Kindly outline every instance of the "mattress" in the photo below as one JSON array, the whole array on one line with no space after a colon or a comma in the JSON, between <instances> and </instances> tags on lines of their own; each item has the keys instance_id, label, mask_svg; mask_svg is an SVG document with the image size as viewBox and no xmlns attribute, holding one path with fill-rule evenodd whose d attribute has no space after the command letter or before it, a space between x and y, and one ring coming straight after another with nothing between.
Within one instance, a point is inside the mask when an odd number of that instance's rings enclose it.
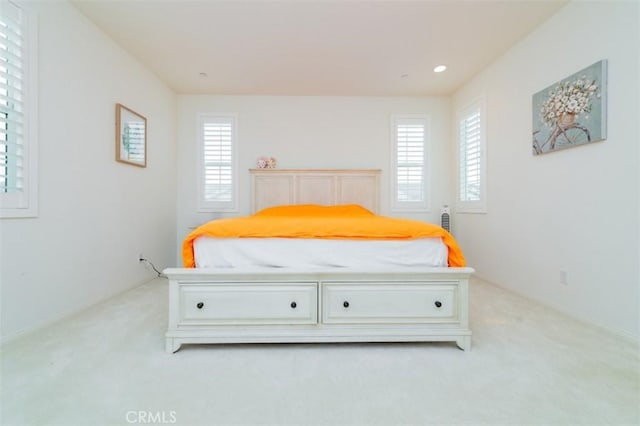
<instances>
[{"instance_id":1,"label":"mattress","mask_svg":"<svg viewBox=\"0 0 640 426\"><path fill-rule=\"evenodd\" d=\"M422 238L410 240L340 240L277 238L213 238L204 236L195 239L193 245L196 267L200 268L275 267L328 267L363 268L383 266L410 266L447 267L448 248L440 238Z\"/></svg>"},{"instance_id":2,"label":"mattress","mask_svg":"<svg viewBox=\"0 0 640 426\"><path fill-rule=\"evenodd\" d=\"M464 255L452 235L439 226L415 220L378 216L358 205L321 206L317 205L273 206L249 216L214 220L200 226L188 235L183 242L182 253L185 268L198 267L202 268L252 266L296 267L315 266L351 267L358 266L392 265L439 266L460 267L465 266Z\"/></svg>"}]
</instances>

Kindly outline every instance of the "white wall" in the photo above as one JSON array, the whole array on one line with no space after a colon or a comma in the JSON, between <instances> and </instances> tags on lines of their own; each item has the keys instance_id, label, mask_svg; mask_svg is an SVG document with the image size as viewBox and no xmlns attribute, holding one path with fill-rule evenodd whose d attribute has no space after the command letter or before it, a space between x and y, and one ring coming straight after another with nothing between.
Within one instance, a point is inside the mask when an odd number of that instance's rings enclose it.
<instances>
[{"instance_id":1,"label":"white wall","mask_svg":"<svg viewBox=\"0 0 640 426\"><path fill-rule=\"evenodd\" d=\"M1 219L1 335L4 340L76 311L154 277L153 273L137 262L138 253L142 253L162 268L175 260L175 194L176 190L175 143L175 95L132 57L103 34L72 6L64 2L31 3L39 14L39 217L30 219ZM144 169L115 162L115 102L120 102L146 116L148 121L148 167Z\"/></svg>"},{"instance_id":2,"label":"white wall","mask_svg":"<svg viewBox=\"0 0 640 426\"><path fill-rule=\"evenodd\" d=\"M276 157L279 168L382 168L381 212L389 215L390 149L390 120L392 114L427 114L430 118L431 197L432 212L413 216L418 219L437 221L441 205L449 202L450 173L449 131L450 99L441 97L425 98L328 97L242 96L178 96L178 218L177 227L178 245L188 232L190 227L211 220L213 214L197 214L197 118L199 113L235 113L238 118L240 214L248 214L250 207L249 189L250 185L248 169L254 168L257 157L264 155Z\"/></svg>"},{"instance_id":3,"label":"white wall","mask_svg":"<svg viewBox=\"0 0 640 426\"><path fill-rule=\"evenodd\" d=\"M477 96L485 94L487 103L488 177L488 213L484 215L456 214L457 235L470 263L480 276L552 306L566 313L621 333L638 337L640 333L639 302L640 275L639 226L639 119L640 115L639 56L640 47L638 2L576 2L569 4L455 94L453 101L453 112ZM608 137L606 141L539 156L531 155L531 98L533 94L601 59L608 59ZM568 272L568 286L559 283L561 269Z\"/></svg>"}]
</instances>

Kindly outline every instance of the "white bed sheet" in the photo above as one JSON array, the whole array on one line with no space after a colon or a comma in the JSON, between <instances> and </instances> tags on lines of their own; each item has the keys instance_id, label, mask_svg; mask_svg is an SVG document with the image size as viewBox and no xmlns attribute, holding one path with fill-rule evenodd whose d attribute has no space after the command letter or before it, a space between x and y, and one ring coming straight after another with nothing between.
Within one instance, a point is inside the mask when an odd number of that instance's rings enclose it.
<instances>
[{"instance_id":1,"label":"white bed sheet","mask_svg":"<svg viewBox=\"0 0 640 426\"><path fill-rule=\"evenodd\" d=\"M268 238L221 238L199 237L194 242L194 254L197 268L212 268L267 267L365 267L392 266L421 266L438 267L447 266L448 249L440 238L426 238L411 240L383 240L347 240Z\"/></svg>"}]
</instances>

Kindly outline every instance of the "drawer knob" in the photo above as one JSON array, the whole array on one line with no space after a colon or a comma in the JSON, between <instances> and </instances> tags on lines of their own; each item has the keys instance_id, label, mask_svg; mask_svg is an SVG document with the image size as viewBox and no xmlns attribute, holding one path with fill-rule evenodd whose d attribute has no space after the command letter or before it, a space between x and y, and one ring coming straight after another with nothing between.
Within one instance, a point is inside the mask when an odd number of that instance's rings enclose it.
<instances>
[{"instance_id":1,"label":"drawer knob","mask_svg":"<svg viewBox=\"0 0 640 426\"><path fill-rule=\"evenodd\" d=\"M343 304L344 308L348 308L350 305L348 301L344 301Z\"/></svg>"},{"instance_id":2,"label":"drawer knob","mask_svg":"<svg viewBox=\"0 0 640 426\"><path fill-rule=\"evenodd\" d=\"M204 303L202 302L198 302L200 303L196 303L198 304L196 305L198 309L202 309L204 307Z\"/></svg>"},{"instance_id":3,"label":"drawer knob","mask_svg":"<svg viewBox=\"0 0 640 426\"><path fill-rule=\"evenodd\" d=\"M293 303L292 301L290 305L291 307L291 308L295 309L297 306L297 304L294 300Z\"/></svg>"},{"instance_id":4,"label":"drawer knob","mask_svg":"<svg viewBox=\"0 0 640 426\"><path fill-rule=\"evenodd\" d=\"M439 308L443 305L442 304L440 301L436 301L435 304L436 307Z\"/></svg>"}]
</instances>

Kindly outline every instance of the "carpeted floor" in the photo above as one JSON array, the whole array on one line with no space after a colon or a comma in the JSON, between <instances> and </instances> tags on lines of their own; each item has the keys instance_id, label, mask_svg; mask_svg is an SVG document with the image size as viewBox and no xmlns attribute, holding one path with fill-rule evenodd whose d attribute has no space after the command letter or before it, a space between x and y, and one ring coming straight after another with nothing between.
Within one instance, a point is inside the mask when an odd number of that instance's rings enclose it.
<instances>
[{"instance_id":1,"label":"carpeted floor","mask_svg":"<svg viewBox=\"0 0 640 426\"><path fill-rule=\"evenodd\" d=\"M640 425L640 358L638 345L577 321L493 285L473 278L471 285L471 305L472 351L463 353L453 343L417 344L316 344L185 346L174 355L164 353L164 336L167 320L167 281L160 278L67 319L13 341L2 348L1 425L117 425L142 424L213 425L426 425L430 424L545 425L557 424Z\"/></svg>"}]
</instances>

